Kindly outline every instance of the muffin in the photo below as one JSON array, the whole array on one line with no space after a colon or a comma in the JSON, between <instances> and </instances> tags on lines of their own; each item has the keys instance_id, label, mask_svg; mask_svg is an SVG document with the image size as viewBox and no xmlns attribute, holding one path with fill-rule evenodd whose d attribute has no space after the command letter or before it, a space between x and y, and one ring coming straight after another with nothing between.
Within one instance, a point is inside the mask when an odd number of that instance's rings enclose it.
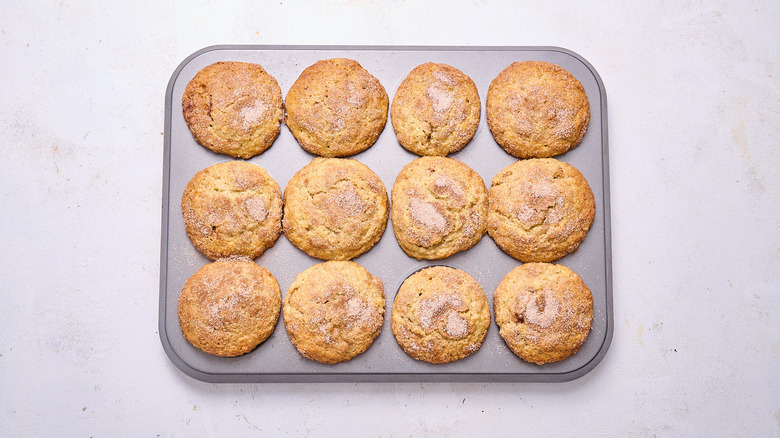
<instances>
[{"instance_id":1,"label":"muffin","mask_svg":"<svg viewBox=\"0 0 780 438\"><path fill-rule=\"evenodd\" d=\"M248 159L265 151L270 147L279 134L283 115L281 90L276 80L259 65L245 62L218 62L201 69L186 86L182 98L182 108L184 119L197 142L215 152L238 158Z\"/></svg>"},{"instance_id":2,"label":"muffin","mask_svg":"<svg viewBox=\"0 0 780 438\"><path fill-rule=\"evenodd\" d=\"M391 192L392 203L391 220L395 236L402 249L410 256L419 259L442 259L470 248L478 242L485 233L488 207L487 198L487 190L481 177L467 165L455 159L443 157L421 157L406 165L401 171L396 179Z\"/></svg>"},{"instance_id":3,"label":"muffin","mask_svg":"<svg viewBox=\"0 0 780 438\"><path fill-rule=\"evenodd\" d=\"M277 281L269 271L248 259L233 259L212 262L202 267L186 281L179 297L177 310L181 329L184 336L192 345L205 352L216 356L231 357L242 355L251 351L264 341L272 334L278 319L281 303L280 289Z\"/></svg>"},{"instance_id":4,"label":"muffin","mask_svg":"<svg viewBox=\"0 0 780 438\"><path fill-rule=\"evenodd\" d=\"M584 239L594 220L595 214L595 203L594 196L586 180L575 167L553 158L519 160L506 167L494 177L488 196L489 207L487 225L487 232L499 247L509 255L523 262L551 262L575 251Z\"/></svg>"},{"instance_id":5,"label":"muffin","mask_svg":"<svg viewBox=\"0 0 780 438\"><path fill-rule=\"evenodd\" d=\"M452 362L463 358L477 351L485 339L490 323L489 303L480 285L468 274L461 270L443 266L436 266L423 269L407 278L399 289L392 307L391 327L398 343L407 354L415 359L435 364Z\"/></svg>"},{"instance_id":6,"label":"muffin","mask_svg":"<svg viewBox=\"0 0 780 438\"><path fill-rule=\"evenodd\" d=\"M284 212L283 227L286 237L297 247L313 257L325 260L349 260L366 252L379 241L385 230L387 224L389 205L386 189L378 176L365 165L353 159L337 158L315 158L292 177L284 190Z\"/></svg>"},{"instance_id":7,"label":"muffin","mask_svg":"<svg viewBox=\"0 0 780 438\"><path fill-rule=\"evenodd\" d=\"M508 153L519 158L546 158L561 154L580 144L587 130L590 117L589 101L582 84L569 72L557 65L539 61L514 62L502 71L491 83L488 90L486 105L486 116L489 127L498 144Z\"/></svg>"},{"instance_id":8,"label":"muffin","mask_svg":"<svg viewBox=\"0 0 780 438\"><path fill-rule=\"evenodd\" d=\"M537 364L551 363L563 360L575 354L586 340L591 330L593 317L593 299L589 289L578 275L565 266L547 263L527 263L513 269L501 281L494 294L494 312L501 336L512 351L523 360Z\"/></svg>"},{"instance_id":9,"label":"muffin","mask_svg":"<svg viewBox=\"0 0 780 438\"><path fill-rule=\"evenodd\" d=\"M444 156L462 149L473 137L479 124L480 114L480 102L476 86L470 78L459 70L447 64L427 62L414 68L399 86L393 98L390 114L392 124L399 142L405 149L422 156Z\"/></svg>"},{"instance_id":10,"label":"muffin","mask_svg":"<svg viewBox=\"0 0 780 438\"><path fill-rule=\"evenodd\" d=\"M185 231L196 248L203 254L212 259L234 256L245 256L253 259L259 257L263 252L274 244L281 232L282 200L281 189L272 177L261 167L251 163L242 161L231 161L213 165L198 172L186 185L182 197L182 211L184 219Z\"/></svg>"},{"instance_id":11,"label":"muffin","mask_svg":"<svg viewBox=\"0 0 780 438\"><path fill-rule=\"evenodd\" d=\"M382 282L359 264L349 261L329 261L312 266L297 276L284 298L283 319L289 337L302 356L319 362L331 364L347 361L367 350L379 334L383 324L385 300Z\"/></svg>"},{"instance_id":12,"label":"muffin","mask_svg":"<svg viewBox=\"0 0 780 438\"><path fill-rule=\"evenodd\" d=\"M388 98L386 91L377 78L372 75L356 61L349 59L337 58L319 61L304 70L288 91L285 102L285 123L303 149L313 154L325 157L344 157L358 153L373 145L383 130L387 120Z\"/></svg>"}]
</instances>

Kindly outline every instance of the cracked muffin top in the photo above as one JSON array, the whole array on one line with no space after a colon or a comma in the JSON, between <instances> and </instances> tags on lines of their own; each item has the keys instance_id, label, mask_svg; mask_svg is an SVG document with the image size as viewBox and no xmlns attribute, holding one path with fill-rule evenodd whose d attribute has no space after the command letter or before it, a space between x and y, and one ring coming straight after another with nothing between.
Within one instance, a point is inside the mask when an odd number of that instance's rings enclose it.
<instances>
[{"instance_id":1,"label":"cracked muffin top","mask_svg":"<svg viewBox=\"0 0 780 438\"><path fill-rule=\"evenodd\" d=\"M385 127L388 108L388 96L380 82L356 61L343 58L333 58L319 61L304 70L288 91L285 101L285 123L303 149L313 154L325 157L344 157L358 153L373 145Z\"/></svg>"},{"instance_id":2,"label":"cracked muffin top","mask_svg":"<svg viewBox=\"0 0 780 438\"><path fill-rule=\"evenodd\" d=\"M233 258L212 262L202 267L186 281L179 297L177 309L182 334L192 345L209 354L226 357L234 357L250 352L267 339L273 332L279 317L281 302L280 288L276 279L268 270L247 259Z\"/></svg>"},{"instance_id":3,"label":"cracked muffin top","mask_svg":"<svg viewBox=\"0 0 780 438\"><path fill-rule=\"evenodd\" d=\"M238 158L248 159L265 151L270 147L279 134L283 115L281 90L276 80L259 65L250 63L229 61L214 63L200 70L186 86L182 98L182 108L184 119L197 142L215 152Z\"/></svg>"},{"instance_id":4,"label":"cracked muffin top","mask_svg":"<svg viewBox=\"0 0 780 438\"><path fill-rule=\"evenodd\" d=\"M445 64L428 62L415 67L402 82L394 95L390 111L392 124L399 142L404 148L421 156L444 156L462 149L473 137L479 124L480 116L480 102L476 85L471 78L452 66Z\"/></svg>"},{"instance_id":5,"label":"cracked muffin top","mask_svg":"<svg viewBox=\"0 0 780 438\"><path fill-rule=\"evenodd\" d=\"M284 189L284 210L283 229L286 237L297 247L313 257L325 260L349 260L367 251L377 243L386 229L389 209L389 203L385 187L379 177L367 166L353 159L337 158L315 158L295 174Z\"/></svg>"},{"instance_id":6,"label":"cracked muffin top","mask_svg":"<svg viewBox=\"0 0 780 438\"><path fill-rule=\"evenodd\" d=\"M487 232L499 247L509 255L523 262L551 262L575 251L584 239L594 220L595 212L595 202L593 193L585 178L576 168L564 162L551 158L520 160L506 167L495 176L488 194L488 210Z\"/></svg>"},{"instance_id":7,"label":"cracked muffin top","mask_svg":"<svg viewBox=\"0 0 780 438\"><path fill-rule=\"evenodd\" d=\"M581 83L568 71L557 65L541 61L514 62L504 69L491 83L488 90L486 102L486 117L489 128L497 142L506 152L518 158L537 158L552 157L563 153L580 144L587 131L590 115L589 100Z\"/></svg>"},{"instance_id":8,"label":"cracked muffin top","mask_svg":"<svg viewBox=\"0 0 780 438\"><path fill-rule=\"evenodd\" d=\"M184 188L181 204L185 230L192 243L202 253L213 260L233 256L242 256L255 259L274 244L281 232L282 200L282 192L275 180L261 167L245 161L236 160L212 165L196 173Z\"/></svg>"},{"instance_id":9,"label":"cracked muffin top","mask_svg":"<svg viewBox=\"0 0 780 438\"><path fill-rule=\"evenodd\" d=\"M391 327L398 343L407 354L415 359L435 364L452 362L470 355L479 349L486 336L491 320L488 301L482 288L474 278L464 271L444 266L435 266L420 270L407 278L400 287L393 303L391 319Z\"/></svg>"},{"instance_id":10,"label":"cracked muffin top","mask_svg":"<svg viewBox=\"0 0 780 438\"><path fill-rule=\"evenodd\" d=\"M397 176L392 189L391 221L396 239L403 250L411 257L433 260L445 258L474 246L485 235L487 214L487 190L481 177L466 164L453 158L441 157L421 157L407 164Z\"/></svg>"},{"instance_id":11,"label":"cracked muffin top","mask_svg":"<svg viewBox=\"0 0 780 438\"><path fill-rule=\"evenodd\" d=\"M312 266L298 275L285 295L283 307L283 320L290 339L302 356L323 363L337 363L347 361L367 350L379 334L383 325L385 301L383 285L380 279L358 264L351 261L328 261Z\"/></svg>"},{"instance_id":12,"label":"cracked muffin top","mask_svg":"<svg viewBox=\"0 0 780 438\"><path fill-rule=\"evenodd\" d=\"M501 336L512 351L523 360L541 365L566 359L577 352L590 333L593 317L593 301L591 292L579 276L570 269L562 265L547 263L526 263L511 270L500 282L493 296L495 317Z\"/></svg>"}]
</instances>

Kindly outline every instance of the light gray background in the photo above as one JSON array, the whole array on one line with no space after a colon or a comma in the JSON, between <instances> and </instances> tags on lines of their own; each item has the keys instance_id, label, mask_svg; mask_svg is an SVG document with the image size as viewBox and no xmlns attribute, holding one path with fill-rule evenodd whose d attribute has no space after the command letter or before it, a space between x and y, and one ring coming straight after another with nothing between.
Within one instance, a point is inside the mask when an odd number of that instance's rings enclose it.
<instances>
[{"instance_id":1,"label":"light gray background","mask_svg":"<svg viewBox=\"0 0 780 438\"><path fill-rule=\"evenodd\" d=\"M0 209L0 238L0 436L242 436L290 431L303 436L418 436L511 434L563 436L780 436L780 382L776 364L780 359L780 96L780 5L776 2L670 2L641 6L605 1L599 9L568 0L552 6L495 1L447 2L361 1L321 2L127 2L36 2L0 5ZM157 328L164 91L172 71L191 52L215 44L550 45L572 49L592 63L606 84L609 109L615 332L609 352L598 367L580 380L554 384L209 384L195 381L175 369L161 348Z\"/></svg>"}]
</instances>

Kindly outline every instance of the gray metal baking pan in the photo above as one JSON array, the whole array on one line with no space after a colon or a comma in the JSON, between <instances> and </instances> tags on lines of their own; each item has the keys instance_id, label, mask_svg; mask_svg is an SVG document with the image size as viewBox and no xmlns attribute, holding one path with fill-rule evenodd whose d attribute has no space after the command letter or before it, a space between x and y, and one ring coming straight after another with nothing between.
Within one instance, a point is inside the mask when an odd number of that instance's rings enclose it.
<instances>
[{"instance_id":1,"label":"gray metal baking pan","mask_svg":"<svg viewBox=\"0 0 780 438\"><path fill-rule=\"evenodd\" d=\"M173 73L167 88L165 105L159 329L162 344L173 364L187 375L208 382L410 382L435 381L512 382L552 382L576 379L591 371L606 354L612 338L613 324L609 193L607 107L605 88L597 72L584 58L568 50L554 47L424 47L312 46L213 46L197 51L183 61ZM434 365L412 359L397 344L390 328L390 313L396 291L407 276L425 266L441 264L465 270L483 286L492 307L492 295L499 281L519 262L502 252L487 234L474 248L440 261L421 261L408 257L397 244L390 224L377 246L355 260L384 282L387 303L384 327L372 347L349 362L333 365L321 364L301 357L287 336L281 317L272 336L251 353L235 358L221 358L205 354L188 343L179 329L176 306L184 281L210 260L196 251L184 231L180 202L184 186L198 170L233 158L208 151L194 140L183 118L180 104L184 87L200 69L217 61L231 60L258 63L278 80L284 96L303 69L319 60L337 57L353 58L382 82L391 100L399 84L414 67L427 61L448 63L471 77L478 87L482 108L480 125L473 140L464 149L450 156L468 164L480 174L488 186L499 171L516 160L497 145L485 121L485 99L490 82L513 61L540 60L559 64L582 82L591 103L591 117L588 131L581 145L557 158L576 166L588 180L596 199L596 221L578 250L558 261L576 271L590 288L594 299L593 330L577 354L561 362L539 366L522 361L504 345L494 321L480 350L468 357L450 364ZM369 166L379 175L389 192L401 167L417 157L400 146L389 121L375 145L352 157ZM250 161L265 168L283 189L292 175L314 157L302 149L285 126L272 147ZM321 261L308 256L282 237L255 262L269 269L277 279L284 294L298 273Z\"/></svg>"}]
</instances>

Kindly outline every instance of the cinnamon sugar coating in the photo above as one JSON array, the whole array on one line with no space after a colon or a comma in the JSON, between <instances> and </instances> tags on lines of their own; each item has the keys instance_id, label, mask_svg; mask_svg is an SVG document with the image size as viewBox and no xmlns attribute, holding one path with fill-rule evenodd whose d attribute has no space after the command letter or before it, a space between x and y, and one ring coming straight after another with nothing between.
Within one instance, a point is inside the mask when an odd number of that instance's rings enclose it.
<instances>
[{"instance_id":1,"label":"cinnamon sugar coating","mask_svg":"<svg viewBox=\"0 0 780 438\"><path fill-rule=\"evenodd\" d=\"M469 77L459 70L446 64L427 62L414 68L402 82L394 95L390 111L392 124L399 142L406 149L419 155L428 156L444 156L462 149L473 137L478 127L480 116L480 102L476 85Z\"/></svg>"},{"instance_id":2,"label":"cinnamon sugar coating","mask_svg":"<svg viewBox=\"0 0 780 438\"><path fill-rule=\"evenodd\" d=\"M398 343L406 353L415 359L437 364L450 362L461 359L477 351L485 339L491 320L488 301L482 289L475 279L462 270L441 266L437 266L424 269L408 277L400 287L393 303L391 321L392 330Z\"/></svg>"},{"instance_id":3,"label":"cinnamon sugar coating","mask_svg":"<svg viewBox=\"0 0 780 438\"><path fill-rule=\"evenodd\" d=\"M501 336L516 355L526 361L539 364L561 361L576 353L587 338L591 330L593 317L593 301L591 292L579 276L570 269L562 265L546 263L527 263L513 269L501 281L494 294L494 312Z\"/></svg>"},{"instance_id":4,"label":"cinnamon sugar coating","mask_svg":"<svg viewBox=\"0 0 780 438\"><path fill-rule=\"evenodd\" d=\"M557 65L540 61L514 62L502 71L489 85L486 103L486 116L489 127L498 144L510 154L519 158L533 158L552 157L563 153L580 144L587 130L590 117L589 101L582 84L569 72Z\"/></svg>"},{"instance_id":5,"label":"cinnamon sugar coating","mask_svg":"<svg viewBox=\"0 0 780 438\"><path fill-rule=\"evenodd\" d=\"M349 261L329 261L312 266L297 276L284 297L283 319L289 337L302 356L319 362L331 364L347 361L367 350L379 334L383 324L385 300L382 282L359 264Z\"/></svg>"},{"instance_id":6,"label":"cinnamon sugar coating","mask_svg":"<svg viewBox=\"0 0 780 438\"><path fill-rule=\"evenodd\" d=\"M388 98L386 91L377 78L372 75L355 60L341 58L318 61L304 70L288 91L285 101L285 122L302 148L311 153L325 157L344 157L358 153L373 145L383 130L387 120Z\"/></svg>"},{"instance_id":7,"label":"cinnamon sugar coating","mask_svg":"<svg viewBox=\"0 0 780 438\"><path fill-rule=\"evenodd\" d=\"M267 249L273 245L281 233L282 199L281 189L273 178L261 167L251 163L242 161L230 161L213 165L196 173L186 186L182 196L182 210L186 233L196 248L203 254L212 259L234 256L245 256L253 259L258 257Z\"/></svg>"},{"instance_id":8,"label":"cinnamon sugar coating","mask_svg":"<svg viewBox=\"0 0 780 438\"><path fill-rule=\"evenodd\" d=\"M184 118L195 139L203 146L216 152L239 158L248 159L263 152L269 148L279 134L283 115L281 90L276 80L259 65L245 62L218 62L201 69L186 86L182 98L182 109Z\"/></svg>"},{"instance_id":9,"label":"cinnamon sugar coating","mask_svg":"<svg viewBox=\"0 0 780 438\"><path fill-rule=\"evenodd\" d=\"M186 281L179 298L177 310L181 329L185 338L196 347L209 354L227 357L237 356L250 352L269 337L272 333L278 320L281 304L281 296L278 282L268 270L247 259L243 260L234 259L215 261L202 267Z\"/></svg>"},{"instance_id":10,"label":"cinnamon sugar coating","mask_svg":"<svg viewBox=\"0 0 780 438\"><path fill-rule=\"evenodd\" d=\"M326 260L349 260L369 250L378 242L386 229L389 205L386 189L379 177L365 165L353 159L337 158L315 158L295 174L288 183L284 191L284 212L283 227L285 235L291 243L311 256Z\"/></svg>"},{"instance_id":11,"label":"cinnamon sugar coating","mask_svg":"<svg viewBox=\"0 0 780 438\"><path fill-rule=\"evenodd\" d=\"M485 234L488 207L487 198L487 190L481 177L467 165L455 159L443 157L421 157L404 166L394 183L391 194L392 199L391 220L396 239L403 250L410 256L419 259L442 259L473 247Z\"/></svg>"},{"instance_id":12,"label":"cinnamon sugar coating","mask_svg":"<svg viewBox=\"0 0 780 438\"><path fill-rule=\"evenodd\" d=\"M487 232L499 247L509 255L523 262L552 262L576 250L584 239L594 220L595 214L595 202L593 193L586 180L576 168L564 162L551 158L520 160L506 167L494 177L488 196L489 207L487 225Z\"/></svg>"}]
</instances>

